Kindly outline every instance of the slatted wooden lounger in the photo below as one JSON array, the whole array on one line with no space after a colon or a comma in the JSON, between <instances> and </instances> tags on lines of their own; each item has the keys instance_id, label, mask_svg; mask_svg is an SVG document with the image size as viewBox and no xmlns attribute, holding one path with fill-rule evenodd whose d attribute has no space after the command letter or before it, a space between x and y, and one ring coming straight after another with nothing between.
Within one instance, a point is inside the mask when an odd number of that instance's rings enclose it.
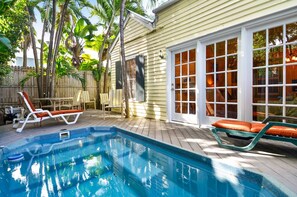
<instances>
[{"instance_id":1,"label":"slatted wooden lounger","mask_svg":"<svg viewBox=\"0 0 297 197\"><path fill-rule=\"evenodd\" d=\"M297 118L293 117L274 116L270 116L261 123L252 123L243 121L233 120L220 120L212 124L213 127L211 129L214 136L218 143L221 147L235 150L244 151L248 151L254 148L254 147L258 142L261 138L289 142L297 145L297 124L292 123L280 122L274 120L288 121L289 120L297 122ZM241 147L233 145L223 144L221 137L217 134L221 132L226 134L230 137L234 137L242 139L251 139L251 141L248 145Z\"/></svg>"}]
</instances>

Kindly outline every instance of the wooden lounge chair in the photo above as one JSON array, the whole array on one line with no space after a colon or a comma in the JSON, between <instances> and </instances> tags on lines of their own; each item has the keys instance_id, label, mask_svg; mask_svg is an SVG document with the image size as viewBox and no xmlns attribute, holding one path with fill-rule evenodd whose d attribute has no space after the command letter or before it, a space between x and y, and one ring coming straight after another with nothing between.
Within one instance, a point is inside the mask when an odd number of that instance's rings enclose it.
<instances>
[{"instance_id":1,"label":"wooden lounge chair","mask_svg":"<svg viewBox=\"0 0 297 197\"><path fill-rule=\"evenodd\" d=\"M220 146L226 148L242 151L248 151L254 148L254 147L258 142L261 138L269 139L273 140L289 142L297 145L297 124L284 122L289 120L292 121L297 121L297 118L292 117L274 116L270 116L261 123L253 123L235 120L220 120L212 124L213 127L211 129L214 136ZM228 137L233 137L243 139L251 139L251 141L248 145L241 147L233 145L223 144L222 140L218 134L219 132L226 133ZM281 120L281 122L275 121L276 120Z\"/></svg>"},{"instance_id":2,"label":"wooden lounge chair","mask_svg":"<svg viewBox=\"0 0 297 197\"><path fill-rule=\"evenodd\" d=\"M80 109L81 107L81 95L82 91L80 90L78 90L75 94L73 98L71 100L67 100L63 101L60 107L60 108L64 109L62 108L73 109L75 108Z\"/></svg>"},{"instance_id":3,"label":"wooden lounge chair","mask_svg":"<svg viewBox=\"0 0 297 197\"><path fill-rule=\"evenodd\" d=\"M36 109L33 104L29 98L28 94L25 92L18 92L19 96L20 95L29 111L29 113L25 119L26 120L20 120L19 123L22 123L22 126L15 131L19 132L23 132L22 131L27 123L36 123L52 118L56 118L61 119L67 124L75 124L77 121L80 115L83 113L82 110L67 110L51 111L40 109ZM74 120L72 121L68 121L69 116L74 116Z\"/></svg>"},{"instance_id":4,"label":"wooden lounge chair","mask_svg":"<svg viewBox=\"0 0 297 197\"><path fill-rule=\"evenodd\" d=\"M82 91L81 96L81 103L83 104L84 108L84 110L86 110L86 106L91 105L95 106L94 107L95 110L96 108L96 100L94 97L92 101L90 98L89 93L88 91Z\"/></svg>"},{"instance_id":5,"label":"wooden lounge chair","mask_svg":"<svg viewBox=\"0 0 297 197\"><path fill-rule=\"evenodd\" d=\"M121 118L123 115L123 105L122 90L120 89L116 89L118 90L110 90L109 95L106 93L101 93L100 96L100 101L102 106L103 114L104 120L105 118L105 110L109 108L111 109L115 108L119 108L121 111Z\"/></svg>"}]
</instances>

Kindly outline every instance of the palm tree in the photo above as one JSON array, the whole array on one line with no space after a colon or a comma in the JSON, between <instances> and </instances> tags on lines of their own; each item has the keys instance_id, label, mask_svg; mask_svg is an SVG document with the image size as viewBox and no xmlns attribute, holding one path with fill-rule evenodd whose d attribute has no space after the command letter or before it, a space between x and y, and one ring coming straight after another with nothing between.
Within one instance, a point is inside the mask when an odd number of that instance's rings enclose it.
<instances>
[{"instance_id":1,"label":"palm tree","mask_svg":"<svg viewBox=\"0 0 297 197\"><path fill-rule=\"evenodd\" d=\"M126 67L125 53L124 44L124 16L126 0L122 0L121 4L120 15L120 39L121 57L122 74L123 84L124 95L125 105L125 113L126 118L129 118L130 114L129 103L129 90L128 75Z\"/></svg>"},{"instance_id":2,"label":"palm tree","mask_svg":"<svg viewBox=\"0 0 297 197\"><path fill-rule=\"evenodd\" d=\"M120 40L121 56L122 72L123 86L124 94L125 106L126 106L125 110L126 118L129 118L130 114L129 103L128 98L129 100L129 95L130 89L128 81L129 77L128 73L127 72L125 55L124 40L124 17L126 6L126 0L122 0L121 4L120 13ZM131 4L132 3L137 4L140 9L141 7L140 5L142 1L129 1L129 0L127 1ZM155 3L157 1L155 0L151 0L151 2Z\"/></svg>"},{"instance_id":3,"label":"palm tree","mask_svg":"<svg viewBox=\"0 0 297 197\"><path fill-rule=\"evenodd\" d=\"M66 25L70 24L69 20L72 19L73 24L75 24L78 16L84 19L88 24L92 24L82 15L81 10L77 7L83 4L87 4L86 0L78 0L72 1L68 0L64 1L50 0L44 1L36 0L32 0L28 2L27 10L30 15L29 21L30 33L30 40L32 40L32 45L33 49L36 68L36 75L33 75L38 77L38 85L39 97L50 97L54 96L55 84L56 61L59 53L59 48L63 35L65 31L64 24L69 21ZM35 37L34 33L34 29L32 24L35 19L33 10L36 8L40 12L41 18L43 25L41 41L40 48L40 62L38 62ZM48 54L44 55L44 52L46 44L44 40L45 32L49 29L50 31L50 37L49 44L47 48ZM45 83L50 85L43 87L43 82L44 70L43 66L44 56L46 56L47 62L46 75L46 79ZM57 12L57 7L60 7L59 12Z\"/></svg>"},{"instance_id":4,"label":"palm tree","mask_svg":"<svg viewBox=\"0 0 297 197\"><path fill-rule=\"evenodd\" d=\"M34 58L35 68L35 72L38 73L39 73L39 64L38 60L37 49L35 37L35 31L33 26L33 22L36 21L36 20L33 9L35 4L35 7L38 2L39 1L33 1L31 5L29 4L27 5L27 9L29 18L28 23L29 21L29 26L30 38L32 46ZM42 95L42 91L40 82L40 78L38 74L37 77L37 82L38 92L39 96ZM24 59L24 61L25 61L27 62L28 61ZM23 50L27 50L26 48Z\"/></svg>"},{"instance_id":5,"label":"palm tree","mask_svg":"<svg viewBox=\"0 0 297 197\"><path fill-rule=\"evenodd\" d=\"M59 49L60 42L62 37L64 25L66 21L69 21L71 12L72 10L74 14L78 15L83 18L86 22L90 24L86 19L77 8L75 3L77 3L79 7L81 5L85 5L88 3L84 0L77 0L74 2L69 0L65 0L63 4L60 5L60 14L59 12L60 17L57 18L57 21L55 20L51 20L54 25L53 21L57 22L58 22L58 26L54 36L55 40L53 44L53 46L51 54L52 55L50 63L51 71L50 90L50 96L54 96L55 84L56 61ZM54 3L55 0L53 0Z\"/></svg>"},{"instance_id":6,"label":"palm tree","mask_svg":"<svg viewBox=\"0 0 297 197\"><path fill-rule=\"evenodd\" d=\"M40 80L39 80L42 91L41 94L39 94L40 99L41 98L45 96L45 92L43 83L44 81L44 72L43 61L44 55L43 57L44 49L44 41L45 33L48 29L49 20L50 10L50 0L48 0L45 5L44 7L46 11L45 12L41 12L43 16L44 22L43 20L43 25L41 38L40 49L40 68L41 66L40 73Z\"/></svg>"},{"instance_id":7,"label":"palm tree","mask_svg":"<svg viewBox=\"0 0 297 197\"><path fill-rule=\"evenodd\" d=\"M52 74L51 83L50 85L51 89L50 96L54 96L55 84L55 76L56 64L56 60L58 53L60 43L62 35L62 31L64 24L66 14L69 2L71 1L69 0L65 0L65 2L62 7L61 12L60 20L59 23L58 28L56 32L55 39L55 45L53 55L52 70Z\"/></svg>"},{"instance_id":8,"label":"palm tree","mask_svg":"<svg viewBox=\"0 0 297 197\"><path fill-rule=\"evenodd\" d=\"M97 0L97 2L96 6L92 6L92 15L96 15L99 17L100 21L100 25L104 28L103 32L104 32L102 41L99 48L98 55L99 61L97 65L97 72L101 74L103 59L103 54L106 48L106 44L108 41L110 37L110 33L111 33L115 18L118 14L119 6L118 0ZM97 92L97 105L99 105L100 100L100 96L99 96L101 91L100 80L96 80ZM108 72L107 68L104 73ZM106 78L105 81L106 83ZM105 84L104 87L106 86Z\"/></svg>"},{"instance_id":9,"label":"palm tree","mask_svg":"<svg viewBox=\"0 0 297 197\"><path fill-rule=\"evenodd\" d=\"M97 5L92 7L94 9L93 10L92 14L95 15L99 16L101 24L104 28L103 32L104 32L103 40L100 47L98 54L99 60L99 62L97 66L98 71L100 71L102 67L103 58L105 49L108 53L109 51L110 43L113 41L110 39L112 35L116 35L117 33L118 32L111 33L115 27L119 26L115 22L116 20L119 16L121 11L121 7L123 4L125 5L124 10L127 5L127 8L142 15L145 13L141 6L141 1L137 0L129 0L126 6L126 0L122 1L123 0L97 0ZM108 70L108 64L107 64L104 76L104 91L106 91L105 86L106 88L106 81ZM100 85L100 81L98 81L97 84L97 99L99 102ZM109 54L106 54L106 58L107 57L111 56ZM124 16L124 11L123 14ZM127 100L129 99L124 99Z\"/></svg>"},{"instance_id":10,"label":"palm tree","mask_svg":"<svg viewBox=\"0 0 297 197\"><path fill-rule=\"evenodd\" d=\"M55 30L56 12L56 0L52 0L51 20L50 34L49 45L47 61L46 78L46 84L50 84L51 77L50 76L52 68L53 51L54 37ZM45 88L45 97L50 97L50 93L49 92L50 88L49 85L46 85Z\"/></svg>"},{"instance_id":11,"label":"palm tree","mask_svg":"<svg viewBox=\"0 0 297 197\"><path fill-rule=\"evenodd\" d=\"M21 45L21 49L23 50L23 62L22 67L27 67L27 51L31 44L30 32L24 32L24 36L23 36L24 38L22 39L24 39Z\"/></svg>"}]
</instances>

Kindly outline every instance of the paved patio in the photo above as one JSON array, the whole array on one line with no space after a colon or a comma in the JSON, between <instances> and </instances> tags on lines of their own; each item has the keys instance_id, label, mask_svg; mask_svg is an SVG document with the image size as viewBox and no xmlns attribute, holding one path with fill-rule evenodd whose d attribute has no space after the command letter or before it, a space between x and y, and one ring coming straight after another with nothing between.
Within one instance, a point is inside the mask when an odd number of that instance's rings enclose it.
<instances>
[{"instance_id":1,"label":"paved patio","mask_svg":"<svg viewBox=\"0 0 297 197\"><path fill-rule=\"evenodd\" d=\"M156 120L151 119L139 118L121 119L119 114L113 114L104 120L99 110L88 110L83 114L75 125L66 125L63 123L58 123L53 120L44 121L41 127L31 124L27 125L22 133L16 133L11 124L0 126L0 144L5 146L17 140L25 138L30 136L56 132L62 129L67 129L91 126L108 126L115 125L124 129L162 141L175 145L226 163L259 172L278 181L290 189L297 194L297 147L289 143L261 140L253 150L248 152L240 152L219 148L214 138L208 129L204 129ZM228 139L231 143L241 144L243 140Z\"/></svg>"}]
</instances>

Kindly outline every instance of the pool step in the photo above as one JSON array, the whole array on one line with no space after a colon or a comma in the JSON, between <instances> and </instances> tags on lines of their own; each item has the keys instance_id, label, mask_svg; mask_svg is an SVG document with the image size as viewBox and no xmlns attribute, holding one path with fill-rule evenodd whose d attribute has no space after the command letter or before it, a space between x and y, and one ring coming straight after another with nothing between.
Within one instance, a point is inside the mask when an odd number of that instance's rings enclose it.
<instances>
[{"instance_id":1,"label":"pool step","mask_svg":"<svg viewBox=\"0 0 297 197\"><path fill-rule=\"evenodd\" d=\"M128 153L120 155L108 154L109 158L113 164L114 174L120 177L121 179L126 181L132 188L143 196L156 196L166 194L170 196L179 196L180 193L182 196L192 196L189 192L181 190L180 185L184 183L177 183L168 178L173 170L171 166L161 166L151 160L147 160L148 154L154 154L151 152L147 152L147 147L140 151L142 145L137 146L133 145L132 151L129 147L131 147L131 144L128 144L124 141L113 140L112 144L117 148L130 150ZM172 160L166 162L171 164L175 162ZM162 160L165 158L158 158L155 160ZM170 189L166 189L166 184L169 187L170 184ZM163 177L166 177L166 181L163 181ZM159 168L163 168L162 170ZM180 192L182 191L182 194Z\"/></svg>"},{"instance_id":2,"label":"pool step","mask_svg":"<svg viewBox=\"0 0 297 197\"><path fill-rule=\"evenodd\" d=\"M94 144L94 146L87 146L89 147L84 149L77 152L70 151L73 155L73 157L68 158L64 151L60 154L56 154L54 158L52 155L46 157L42 157L43 162L38 158L36 158L36 161L47 166L45 169L39 169L43 167L38 165L34 159L31 164L31 167L29 167L30 163L30 161L23 162L20 171L20 176L25 178L29 177L39 183L43 181L41 180L33 179L37 176L42 176L39 174L35 175L31 173L39 168L36 173L40 173L41 170L46 171L41 174L49 174L53 172L57 173L61 172L65 172L70 171L64 168L67 167L70 169L77 169L85 164L84 161L101 157L101 160L104 164L105 168L111 167L111 163L105 158L104 159L105 149L101 147L101 151L97 150L99 144ZM18 186L19 187L25 190L24 185L19 185L18 181L12 181L15 180L11 178L11 186L10 190L18 190ZM11 168L18 167L19 164L11 164ZM27 169L29 168L29 174L27 174ZM90 162L96 162L94 160ZM36 183L31 183L34 184Z\"/></svg>"},{"instance_id":3,"label":"pool step","mask_svg":"<svg viewBox=\"0 0 297 197\"><path fill-rule=\"evenodd\" d=\"M134 191L133 188L112 173L106 173L99 177L97 177L92 180L83 182L76 186L77 187L74 186L63 191L63 196L105 196L120 197L127 196L132 197L137 196L141 196L141 194Z\"/></svg>"},{"instance_id":4,"label":"pool step","mask_svg":"<svg viewBox=\"0 0 297 197\"><path fill-rule=\"evenodd\" d=\"M49 155L53 151L57 151L60 153L67 152L75 150L79 150L83 147L86 147L95 144L104 143L108 141L109 139L107 138L114 136L114 134L109 134L108 136L104 137L100 135L89 135L88 137L84 138L78 138L62 141L57 142L53 144L49 143L45 143L41 144L35 143L33 147L32 145L31 147L24 150L24 154L27 155L32 155L41 157L45 157Z\"/></svg>"},{"instance_id":5,"label":"pool step","mask_svg":"<svg viewBox=\"0 0 297 197\"><path fill-rule=\"evenodd\" d=\"M31 180L27 185L21 185L17 182L10 182L10 192L14 194L18 194L29 189L31 191L38 192L41 188L47 184L51 185L53 190L56 191L66 189L75 185L79 183L87 181L102 175L106 173L110 173L113 166L110 162L99 155L93 157L89 160L89 164L81 160L80 164L78 161L75 165L65 168L57 166L57 170L50 169L52 170L47 171L47 169L41 169L44 171L42 177L40 174L37 176L31 174L26 177ZM83 172L80 174L76 173L78 172ZM47 181L43 180L46 177ZM97 161L100 160L100 162Z\"/></svg>"}]
</instances>

